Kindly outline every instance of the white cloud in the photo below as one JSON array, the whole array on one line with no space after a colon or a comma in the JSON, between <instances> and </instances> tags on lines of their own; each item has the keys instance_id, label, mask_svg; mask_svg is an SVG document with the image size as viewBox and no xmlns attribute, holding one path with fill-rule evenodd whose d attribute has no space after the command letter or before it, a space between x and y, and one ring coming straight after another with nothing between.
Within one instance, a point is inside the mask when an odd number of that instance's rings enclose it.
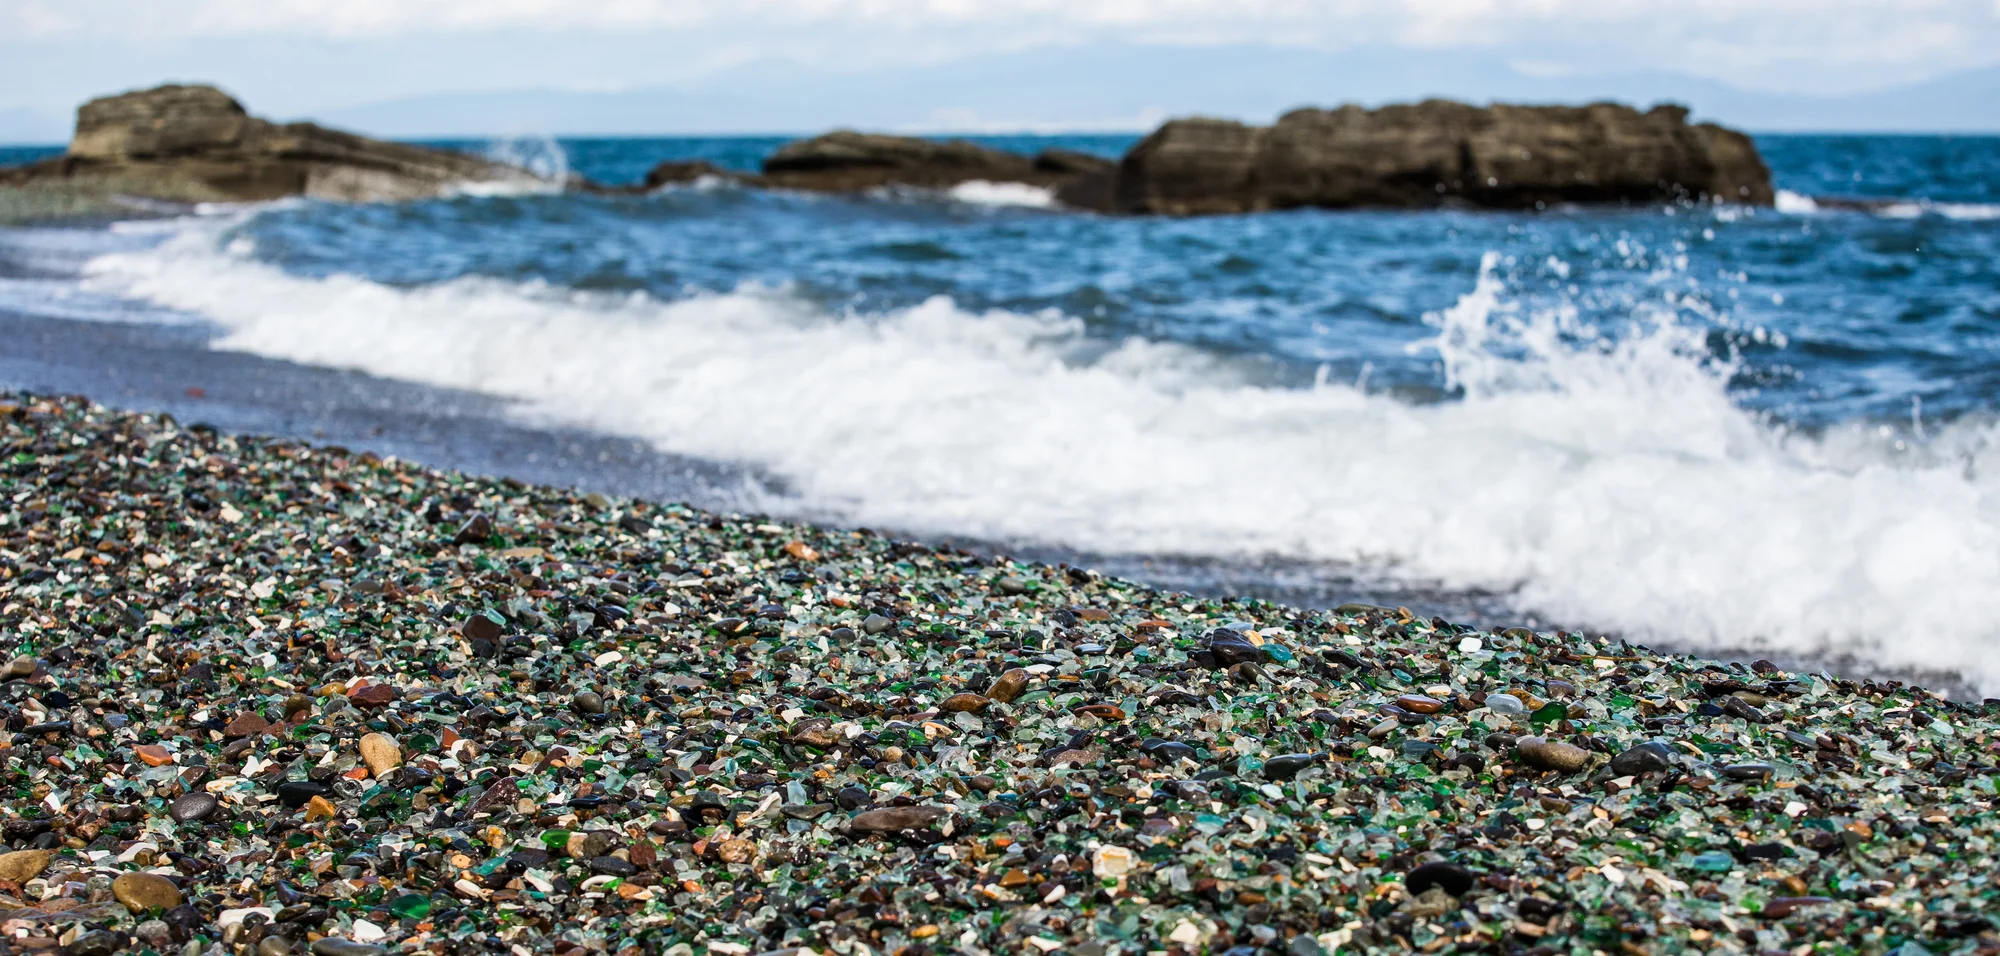
<instances>
[{"instance_id":1,"label":"white cloud","mask_svg":"<svg viewBox=\"0 0 2000 956\"><path fill-rule=\"evenodd\" d=\"M179 41L322 37L352 43L520 32L569 35L659 33L682 51L723 49L852 65L933 59L1055 43L1106 41L1183 44L1259 42L1332 49L1366 46L1497 51L1536 70L1555 64L1575 72L1673 71L1770 89L1835 91L1912 80L1947 71L2000 63L2000 0L0 0L0 48L12 37L158 46Z\"/></svg>"}]
</instances>

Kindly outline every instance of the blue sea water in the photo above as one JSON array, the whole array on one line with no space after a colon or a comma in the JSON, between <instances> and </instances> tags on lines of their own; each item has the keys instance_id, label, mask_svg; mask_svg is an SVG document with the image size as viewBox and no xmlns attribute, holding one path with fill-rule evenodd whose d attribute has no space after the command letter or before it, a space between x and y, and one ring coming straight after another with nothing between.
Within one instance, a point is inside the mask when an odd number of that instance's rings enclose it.
<instances>
[{"instance_id":1,"label":"blue sea water","mask_svg":"<svg viewBox=\"0 0 2000 956\"><path fill-rule=\"evenodd\" d=\"M1765 135L1757 140L1783 191L1779 209L1658 205L1517 212L1304 211L1188 220L1116 218L1066 212L1020 186L829 197L700 184L643 195L522 194L385 205L288 202L113 229L101 243L18 230L5 241L82 249L69 305L94 297L217 325L217 347L517 398L525 415L641 438L674 452L749 465L784 478L784 490L747 503L775 512L1025 546L1287 568L1422 593L1478 593L1522 614L1690 647L1857 658L1873 666L1955 670L1977 685L2000 686L2000 138ZM667 158L752 170L782 137L453 144L607 182L633 182ZM1131 136L988 138L1023 153L1053 145L1117 156Z\"/></svg>"}]
</instances>

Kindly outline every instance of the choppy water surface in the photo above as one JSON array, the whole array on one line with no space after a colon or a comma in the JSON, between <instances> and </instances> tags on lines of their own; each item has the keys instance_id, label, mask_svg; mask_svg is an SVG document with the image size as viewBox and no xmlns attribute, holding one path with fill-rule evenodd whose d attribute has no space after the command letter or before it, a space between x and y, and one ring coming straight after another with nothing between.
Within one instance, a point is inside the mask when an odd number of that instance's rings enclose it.
<instances>
[{"instance_id":1,"label":"choppy water surface","mask_svg":"<svg viewBox=\"0 0 2000 956\"><path fill-rule=\"evenodd\" d=\"M1951 668L1988 687L2000 684L2000 496L1994 428L2000 361L2000 139L1906 137L1775 137L1759 140L1786 191L1780 210L1662 207L1515 212L1303 212L1193 220L1117 219L1060 212L1019 188L828 197L697 186L642 196L470 197L389 207L293 203L99 231L17 230L3 239L57 277L0 279L5 304L117 317L198 316L226 331L217 346L522 399L523 413L645 439L672 451L749 464L784 480L766 510L1100 556L1128 567L1290 592L1321 581L1628 633L1672 646L1855 658L1873 667ZM661 158L701 158L748 168L781 140L588 140L510 149L608 181L631 181ZM1012 149L1059 145L1116 154L1129 138L1012 138Z\"/></svg>"}]
</instances>

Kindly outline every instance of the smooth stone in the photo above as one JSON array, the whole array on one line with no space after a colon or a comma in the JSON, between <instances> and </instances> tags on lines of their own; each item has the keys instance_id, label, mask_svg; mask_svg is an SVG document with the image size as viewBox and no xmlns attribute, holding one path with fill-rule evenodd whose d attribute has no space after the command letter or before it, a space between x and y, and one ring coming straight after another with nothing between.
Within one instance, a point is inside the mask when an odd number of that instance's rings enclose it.
<instances>
[{"instance_id":1,"label":"smooth stone","mask_svg":"<svg viewBox=\"0 0 2000 956\"><path fill-rule=\"evenodd\" d=\"M862 627L865 632L872 635L880 634L891 629L894 625L892 620L880 614L870 614L863 622Z\"/></svg>"},{"instance_id":2,"label":"smooth stone","mask_svg":"<svg viewBox=\"0 0 2000 956\"><path fill-rule=\"evenodd\" d=\"M593 872L620 877L631 876L637 872L636 867L631 863L613 856L605 855L590 857L587 861L587 865Z\"/></svg>"},{"instance_id":3,"label":"smooth stone","mask_svg":"<svg viewBox=\"0 0 2000 956\"><path fill-rule=\"evenodd\" d=\"M1580 747L1539 737L1522 737L1516 743L1516 750L1524 762L1538 769L1567 773L1573 773L1583 768L1589 762L1590 752Z\"/></svg>"},{"instance_id":4,"label":"smooth stone","mask_svg":"<svg viewBox=\"0 0 2000 956\"><path fill-rule=\"evenodd\" d=\"M126 948L126 941L123 935L105 930L95 930L78 936L62 949L69 956L110 956Z\"/></svg>"},{"instance_id":5,"label":"smooth stone","mask_svg":"<svg viewBox=\"0 0 2000 956\"><path fill-rule=\"evenodd\" d=\"M259 942L256 951L257 956L291 956L295 949L295 943L286 937L274 935L269 935Z\"/></svg>"},{"instance_id":6,"label":"smooth stone","mask_svg":"<svg viewBox=\"0 0 2000 956\"><path fill-rule=\"evenodd\" d=\"M1025 669L1014 668L1006 671L997 678L988 689L985 696L992 700L1004 703L1012 702L1024 693L1031 677Z\"/></svg>"},{"instance_id":7,"label":"smooth stone","mask_svg":"<svg viewBox=\"0 0 2000 956\"><path fill-rule=\"evenodd\" d=\"M946 816L949 812L946 808L930 806L880 808L863 812L850 820L848 825L852 831L864 833L885 833L925 828Z\"/></svg>"},{"instance_id":8,"label":"smooth stone","mask_svg":"<svg viewBox=\"0 0 2000 956\"><path fill-rule=\"evenodd\" d=\"M1452 896L1461 897L1471 890L1475 882L1475 875L1463 866L1447 862L1432 862L1417 867L1405 875L1405 889L1414 897L1433 887L1441 888Z\"/></svg>"},{"instance_id":9,"label":"smooth stone","mask_svg":"<svg viewBox=\"0 0 2000 956\"><path fill-rule=\"evenodd\" d=\"M1748 845L1742 848L1741 854L1746 859L1753 860L1774 861L1786 858L1788 850L1783 843L1761 843Z\"/></svg>"},{"instance_id":10,"label":"smooth stone","mask_svg":"<svg viewBox=\"0 0 2000 956\"><path fill-rule=\"evenodd\" d=\"M1666 744L1656 741L1650 741L1636 745L1612 758L1609 767L1614 776L1637 776L1651 772L1664 772L1672 767L1676 759L1675 751Z\"/></svg>"},{"instance_id":11,"label":"smooth stone","mask_svg":"<svg viewBox=\"0 0 2000 956\"><path fill-rule=\"evenodd\" d=\"M358 746L363 761L375 778L380 779L403 764L402 750L394 738L382 733L370 733L360 739Z\"/></svg>"},{"instance_id":12,"label":"smooth stone","mask_svg":"<svg viewBox=\"0 0 2000 956\"><path fill-rule=\"evenodd\" d=\"M579 713L589 715L602 715L608 710L601 695L591 691L584 691L573 696L572 703L573 708Z\"/></svg>"},{"instance_id":13,"label":"smooth stone","mask_svg":"<svg viewBox=\"0 0 2000 956\"><path fill-rule=\"evenodd\" d=\"M1014 576L1007 576L999 579L995 584L995 589L1001 594L1007 596L1018 596L1028 592L1028 584L1024 579Z\"/></svg>"},{"instance_id":14,"label":"smooth stone","mask_svg":"<svg viewBox=\"0 0 2000 956\"><path fill-rule=\"evenodd\" d=\"M473 640L498 641L504 632L502 626L484 613L477 613L468 617L461 627L461 633L468 641Z\"/></svg>"},{"instance_id":15,"label":"smooth stone","mask_svg":"<svg viewBox=\"0 0 2000 956\"><path fill-rule=\"evenodd\" d=\"M1186 743L1159 738L1148 738L1139 745L1140 752L1158 761L1171 762L1184 758L1193 759L1197 753L1196 748Z\"/></svg>"},{"instance_id":16,"label":"smooth stone","mask_svg":"<svg viewBox=\"0 0 2000 956\"><path fill-rule=\"evenodd\" d=\"M1417 714L1432 715L1440 713L1444 708L1444 702L1425 695L1404 695L1396 698L1395 703L1404 709Z\"/></svg>"},{"instance_id":17,"label":"smooth stone","mask_svg":"<svg viewBox=\"0 0 2000 956\"><path fill-rule=\"evenodd\" d=\"M124 873L112 881L111 890L114 898L135 913L170 910L180 905L183 899L181 891L174 883L164 877L148 873Z\"/></svg>"},{"instance_id":18,"label":"smooth stone","mask_svg":"<svg viewBox=\"0 0 2000 956\"><path fill-rule=\"evenodd\" d=\"M326 937L312 943L311 952L316 956L384 956L388 951L385 947L357 942L338 937Z\"/></svg>"},{"instance_id":19,"label":"smooth stone","mask_svg":"<svg viewBox=\"0 0 2000 956\"><path fill-rule=\"evenodd\" d=\"M1527 707L1520 699L1510 694L1500 693L1486 696L1485 706L1496 714L1506 716L1517 716L1527 713Z\"/></svg>"},{"instance_id":20,"label":"smooth stone","mask_svg":"<svg viewBox=\"0 0 2000 956\"><path fill-rule=\"evenodd\" d=\"M1252 642L1244 635L1228 628L1218 628L1208 634L1202 649L1212 660L1216 669L1229 668L1239 664L1261 661L1264 656L1262 648Z\"/></svg>"},{"instance_id":21,"label":"smooth stone","mask_svg":"<svg viewBox=\"0 0 2000 956\"><path fill-rule=\"evenodd\" d=\"M40 667L40 662L32 656L20 656L9 661L4 670L0 670L0 680L24 679L33 676Z\"/></svg>"},{"instance_id":22,"label":"smooth stone","mask_svg":"<svg viewBox=\"0 0 2000 956\"><path fill-rule=\"evenodd\" d=\"M164 920L150 919L140 923L133 929L134 935L141 940L157 948L163 947L171 941L172 929Z\"/></svg>"},{"instance_id":23,"label":"smooth stone","mask_svg":"<svg viewBox=\"0 0 2000 956\"><path fill-rule=\"evenodd\" d=\"M1728 695L1716 702L1727 715L1753 723L1763 724L1771 722L1771 718L1741 698L1734 695Z\"/></svg>"},{"instance_id":24,"label":"smooth stone","mask_svg":"<svg viewBox=\"0 0 2000 956\"><path fill-rule=\"evenodd\" d=\"M835 795L835 802L841 809L852 810L858 809L872 804L872 798L868 790L858 786L850 786L837 791Z\"/></svg>"},{"instance_id":25,"label":"smooth stone","mask_svg":"<svg viewBox=\"0 0 2000 956\"><path fill-rule=\"evenodd\" d=\"M952 713L965 713L981 710L991 702L988 697L974 693L957 693L946 698L937 706L941 712Z\"/></svg>"},{"instance_id":26,"label":"smooth stone","mask_svg":"<svg viewBox=\"0 0 2000 956\"><path fill-rule=\"evenodd\" d=\"M1724 776L1736 780L1752 780L1767 779L1775 772L1775 768L1770 764L1764 763L1745 763L1726 766L1722 772Z\"/></svg>"},{"instance_id":27,"label":"smooth stone","mask_svg":"<svg viewBox=\"0 0 2000 956\"><path fill-rule=\"evenodd\" d=\"M1278 780L1290 780L1319 761L1321 755L1314 753L1301 753L1275 756L1266 761L1263 768L1264 775L1269 779Z\"/></svg>"},{"instance_id":28,"label":"smooth stone","mask_svg":"<svg viewBox=\"0 0 2000 956\"><path fill-rule=\"evenodd\" d=\"M46 867L49 860L53 855L53 850L20 850L0 855L0 880L17 884L23 884L40 874Z\"/></svg>"},{"instance_id":29,"label":"smooth stone","mask_svg":"<svg viewBox=\"0 0 2000 956\"><path fill-rule=\"evenodd\" d=\"M302 808L315 797L323 797L331 794L331 790L327 785L315 781L288 781L279 785L276 792L281 804L292 809Z\"/></svg>"},{"instance_id":30,"label":"smooth stone","mask_svg":"<svg viewBox=\"0 0 2000 956\"><path fill-rule=\"evenodd\" d=\"M192 792L177 799L169 806L169 814L175 821L184 823L205 820L219 809L221 805L219 798L205 792Z\"/></svg>"}]
</instances>

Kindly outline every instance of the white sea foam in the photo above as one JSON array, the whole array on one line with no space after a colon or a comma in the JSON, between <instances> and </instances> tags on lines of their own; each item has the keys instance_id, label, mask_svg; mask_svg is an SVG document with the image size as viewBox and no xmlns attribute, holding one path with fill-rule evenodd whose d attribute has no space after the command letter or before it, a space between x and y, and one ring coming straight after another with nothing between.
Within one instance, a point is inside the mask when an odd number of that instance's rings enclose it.
<instances>
[{"instance_id":1,"label":"white sea foam","mask_svg":"<svg viewBox=\"0 0 2000 956\"><path fill-rule=\"evenodd\" d=\"M753 463L791 480L794 511L916 531L945 531L1098 550L1363 562L1418 581L1504 590L1553 616L1685 645L1853 654L1881 665L1955 668L1988 689L2000 686L2000 431L1986 425L1954 425L1913 453L1857 428L1811 438L1774 430L1730 402L1721 370L1702 359L1695 331L1653 321L1651 333L1579 346L1567 316L1519 311L1490 273L1442 316L1434 346L1464 400L1417 406L1334 383L1299 389L1257 386L1208 353L1135 338L1102 355L1088 349L1080 325L1055 315L971 314L942 299L874 318L831 316L776 289L667 302L473 278L406 290L351 277L299 278L218 247L206 228L149 251L105 255L90 266L91 287L205 315L228 330L223 348L526 399L535 414L646 439L678 452Z\"/></svg>"},{"instance_id":2,"label":"white sea foam","mask_svg":"<svg viewBox=\"0 0 2000 956\"><path fill-rule=\"evenodd\" d=\"M948 190L947 195L957 201L975 205L1050 208L1057 204L1053 189L1022 183L975 180L959 184Z\"/></svg>"},{"instance_id":3,"label":"white sea foam","mask_svg":"<svg viewBox=\"0 0 2000 956\"><path fill-rule=\"evenodd\" d=\"M1819 206L1812 197L1788 190L1780 189L1775 192L1774 207L1777 212L1791 214L1811 214L1819 211Z\"/></svg>"},{"instance_id":4,"label":"white sea foam","mask_svg":"<svg viewBox=\"0 0 2000 956\"><path fill-rule=\"evenodd\" d=\"M1964 221L1987 221L2000 219L2000 205L1972 203L1943 203L1927 201L1890 203L1877 210L1877 214L1886 218L1913 219L1929 215Z\"/></svg>"}]
</instances>

